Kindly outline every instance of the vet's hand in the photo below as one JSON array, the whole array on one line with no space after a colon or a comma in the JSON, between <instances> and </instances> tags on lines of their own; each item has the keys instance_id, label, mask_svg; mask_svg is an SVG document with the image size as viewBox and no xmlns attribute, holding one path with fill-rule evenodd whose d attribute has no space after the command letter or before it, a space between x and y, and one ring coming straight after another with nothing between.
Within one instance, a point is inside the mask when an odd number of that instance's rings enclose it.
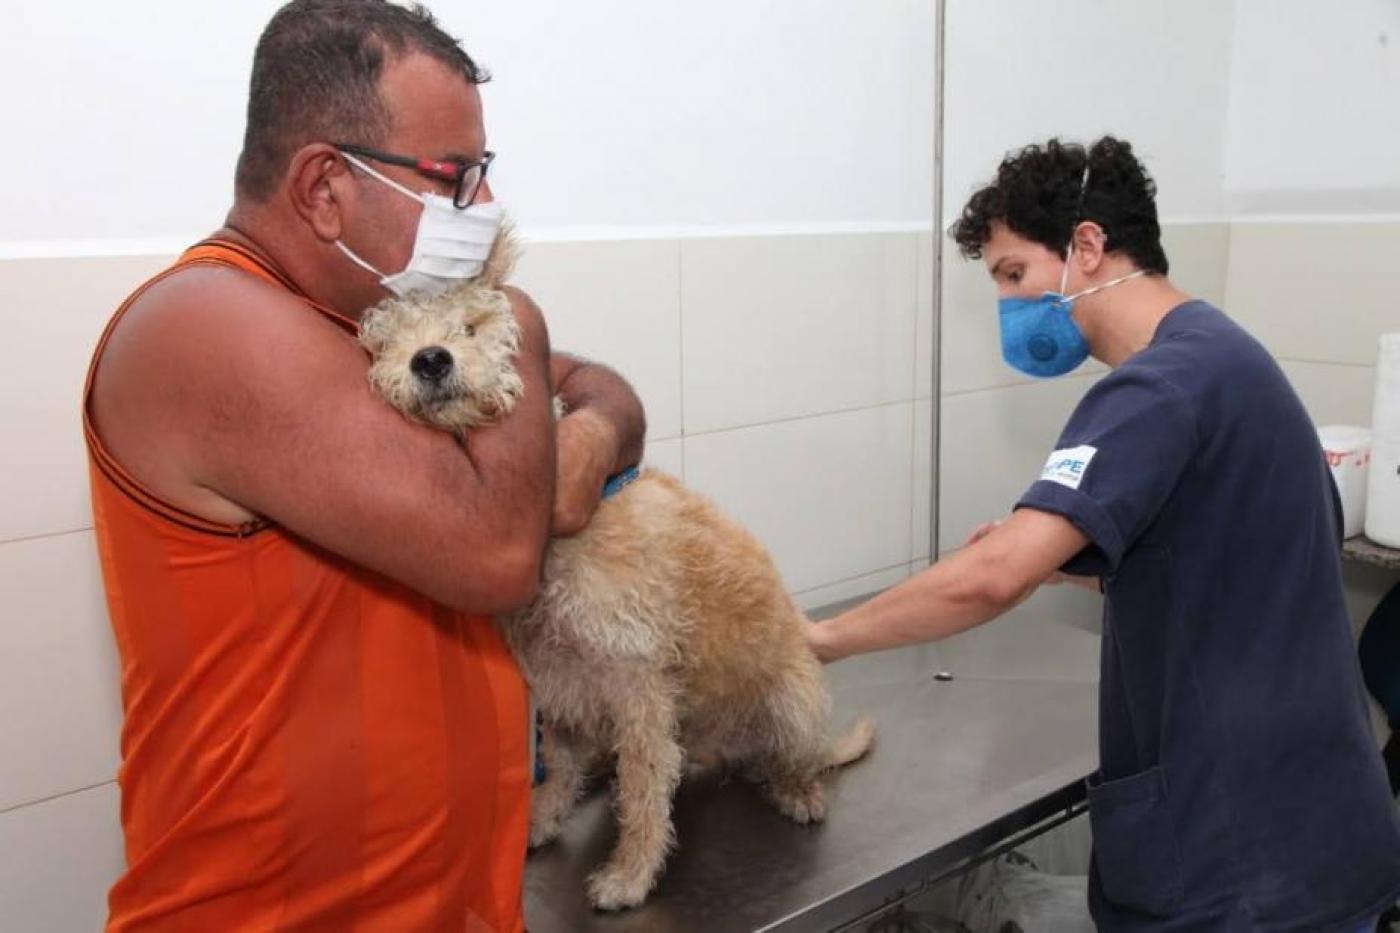
<instances>
[{"instance_id":1,"label":"vet's hand","mask_svg":"<svg viewBox=\"0 0 1400 933\"><path fill-rule=\"evenodd\" d=\"M618 442L615 428L608 420L585 409L580 409L557 422L557 470L552 532L556 537L567 537L579 533L589 522L601 499L602 491L618 455Z\"/></svg>"},{"instance_id":2,"label":"vet's hand","mask_svg":"<svg viewBox=\"0 0 1400 933\"><path fill-rule=\"evenodd\" d=\"M985 522L972 531L964 543L962 547L968 547L980 540L1000 525L1000 521Z\"/></svg>"},{"instance_id":3,"label":"vet's hand","mask_svg":"<svg viewBox=\"0 0 1400 933\"><path fill-rule=\"evenodd\" d=\"M804 626L804 633L808 646L820 661L824 664L839 660L841 656L829 637L830 630L825 623L806 620Z\"/></svg>"}]
</instances>

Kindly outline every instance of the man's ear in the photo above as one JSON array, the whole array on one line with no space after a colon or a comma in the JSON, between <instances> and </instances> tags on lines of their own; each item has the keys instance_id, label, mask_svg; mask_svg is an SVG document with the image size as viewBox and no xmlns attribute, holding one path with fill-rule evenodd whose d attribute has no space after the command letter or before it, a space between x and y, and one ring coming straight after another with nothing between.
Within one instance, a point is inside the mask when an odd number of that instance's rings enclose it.
<instances>
[{"instance_id":1,"label":"man's ear","mask_svg":"<svg viewBox=\"0 0 1400 933\"><path fill-rule=\"evenodd\" d=\"M1106 235L1100 225L1092 221L1083 221L1076 226L1072 234L1075 260L1086 275L1093 275L1102 263L1105 251Z\"/></svg>"},{"instance_id":2,"label":"man's ear","mask_svg":"<svg viewBox=\"0 0 1400 933\"><path fill-rule=\"evenodd\" d=\"M348 165L334 148L324 143L313 143L303 147L294 154L287 169L285 183L288 195L296 212L315 232L322 241L333 242L341 237L342 229L341 211L353 182Z\"/></svg>"}]
</instances>

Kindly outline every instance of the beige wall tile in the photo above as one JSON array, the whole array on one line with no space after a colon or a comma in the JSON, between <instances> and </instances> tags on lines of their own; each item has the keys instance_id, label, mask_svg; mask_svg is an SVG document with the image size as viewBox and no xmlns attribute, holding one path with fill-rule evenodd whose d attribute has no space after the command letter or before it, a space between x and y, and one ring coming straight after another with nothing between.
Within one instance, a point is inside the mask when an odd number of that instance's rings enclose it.
<instances>
[{"instance_id":1,"label":"beige wall tile","mask_svg":"<svg viewBox=\"0 0 1400 933\"><path fill-rule=\"evenodd\" d=\"M1400 311L1389 278L1400 254L1400 223L1311 222L1233 223L1231 229L1226 309L1280 358L1374 366L1377 360L1379 334L1400 331Z\"/></svg>"},{"instance_id":2,"label":"beige wall tile","mask_svg":"<svg viewBox=\"0 0 1400 933\"><path fill-rule=\"evenodd\" d=\"M910 553L912 402L878 407L685 438L685 466L688 485L714 498L721 508L748 527L772 551L790 592L800 592L909 563Z\"/></svg>"},{"instance_id":3,"label":"beige wall tile","mask_svg":"<svg viewBox=\"0 0 1400 933\"><path fill-rule=\"evenodd\" d=\"M945 551L961 546L967 535L981 523L1003 518L1038 475L1075 406L1094 381L1093 375L1043 381L1028 385L946 397L942 401L939 479L940 507L940 546Z\"/></svg>"},{"instance_id":4,"label":"beige wall tile","mask_svg":"<svg viewBox=\"0 0 1400 933\"><path fill-rule=\"evenodd\" d=\"M0 761L0 809L113 779L118 766L121 719L120 668L107 616L93 534L88 531L0 544L0 699Z\"/></svg>"},{"instance_id":5,"label":"beige wall tile","mask_svg":"<svg viewBox=\"0 0 1400 933\"><path fill-rule=\"evenodd\" d=\"M804 611L814 610L857 597L870 595L889 588L906 579L909 574L906 564L792 594L793 598Z\"/></svg>"},{"instance_id":6,"label":"beige wall tile","mask_svg":"<svg viewBox=\"0 0 1400 933\"><path fill-rule=\"evenodd\" d=\"M1230 226L1227 222L1214 223L1168 224L1162 227L1162 243L1170 264L1169 276L1175 285L1190 294L1224 309L1229 261Z\"/></svg>"},{"instance_id":7,"label":"beige wall tile","mask_svg":"<svg viewBox=\"0 0 1400 933\"><path fill-rule=\"evenodd\" d=\"M103 327L124 298L150 275L169 264L170 256L15 260L0 261L0 280L6 284L6 299L0 306L0 329L7 334L7 363L0 375L0 438L4 438L5 483L0 484L0 541L83 528L91 524L85 456L80 417L80 400L88 362Z\"/></svg>"},{"instance_id":8,"label":"beige wall tile","mask_svg":"<svg viewBox=\"0 0 1400 933\"><path fill-rule=\"evenodd\" d=\"M1375 367L1342 364L1304 362L1293 360L1280 360L1279 364L1306 407L1315 425L1348 424L1370 428L1375 388Z\"/></svg>"},{"instance_id":9,"label":"beige wall tile","mask_svg":"<svg viewBox=\"0 0 1400 933\"><path fill-rule=\"evenodd\" d=\"M681 241L685 425L686 433L698 433L905 400L913 397L917 235L912 232L693 239Z\"/></svg>"},{"instance_id":10,"label":"beige wall tile","mask_svg":"<svg viewBox=\"0 0 1400 933\"><path fill-rule=\"evenodd\" d=\"M15 931L90 931L102 929L107 918L107 890L125 868L124 847L119 820L119 795L115 784L109 783L89 790L0 814L0 903L3 907L3 927Z\"/></svg>"},{"instance_id":11,"label":"beige wall tile","mask_svg":"<svg viewBox=\"0 0 1400 933\"><path fill-rule=\"evenodd\" d=\"M547 317L554 349L581 354L612 366L633 383L647 410L650 436L659 440L681 435L680 316L679 245L676 240L624 240L527 244L514 280L537 301Z\"/></svg>"}]
</instances>

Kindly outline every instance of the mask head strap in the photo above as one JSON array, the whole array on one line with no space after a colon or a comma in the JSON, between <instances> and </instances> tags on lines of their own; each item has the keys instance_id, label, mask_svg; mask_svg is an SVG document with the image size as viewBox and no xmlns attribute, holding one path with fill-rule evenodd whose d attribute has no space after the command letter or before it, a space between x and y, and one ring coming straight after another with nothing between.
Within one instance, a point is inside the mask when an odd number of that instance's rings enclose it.
<instances>
[{"instance_id":1,"label":"mask head strap","mask_svg":"<svg viewBox=\"0 0 1400 933\"><path fill-rule=\"evenodd\" d=\"M410 198L421 203L423 202L423 198L406 187L381 173L364 162L353 154L342 151L340 154L351 164L362 171Z\"/></svg>"},{"instance_id":2,"label":"mask head strap","mask_svg":"<svg viewBox=\"0 0 1400 933\"><path fill-rule=\"evenodd\" d=\"M1075 231L1083 215L1083 210L1090 171L1090 166L1086 156L1086 163L1082 176L1075 213L1075 220L1071 230L1071 236L1058 293L1064 295L1071 260L1073 256Z\"/></svg>"}]
</instances>

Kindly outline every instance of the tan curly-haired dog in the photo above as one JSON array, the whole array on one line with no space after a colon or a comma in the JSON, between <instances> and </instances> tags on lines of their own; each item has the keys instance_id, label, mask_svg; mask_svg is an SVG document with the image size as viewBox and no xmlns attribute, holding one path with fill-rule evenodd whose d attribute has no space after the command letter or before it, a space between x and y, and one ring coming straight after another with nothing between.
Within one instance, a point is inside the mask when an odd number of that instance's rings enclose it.
<instances>
[{"instance_id":1,"label":"tan curly-haired dog","mask_svg":"<svg viewBox=\"0 0 1400 933\"><path fill-rule=\"evenodd\" d=\"M856 760L869 749L875 730L867 719L833 742L829 730L830 697L818 662L803 640L803 617L786 592L773 561L757 540L702 497L661 472L647 470L621 492L602 502L584 532L551 543L538 597L528 609L498 620L524 671L547 729L540 751L548 776L532 797L531 845L538 846L555 838L578 800L588 769L614 757L619 839L609 861L589 878L589 898L598 909L616 909L640 904L652 889L673 841L671 801L685 764L728 764L761 783L778 810L799 823L818 821L826 814L820 772ZM501 235L481 276L437 299L387 299L365 317L361 341L374 357L369 377L375 389L410 418L460 433L510 412L523 387L511 364L519 338L507 297L499 290L515 258L508 234Z\"/></svg>"}]
</instances>

